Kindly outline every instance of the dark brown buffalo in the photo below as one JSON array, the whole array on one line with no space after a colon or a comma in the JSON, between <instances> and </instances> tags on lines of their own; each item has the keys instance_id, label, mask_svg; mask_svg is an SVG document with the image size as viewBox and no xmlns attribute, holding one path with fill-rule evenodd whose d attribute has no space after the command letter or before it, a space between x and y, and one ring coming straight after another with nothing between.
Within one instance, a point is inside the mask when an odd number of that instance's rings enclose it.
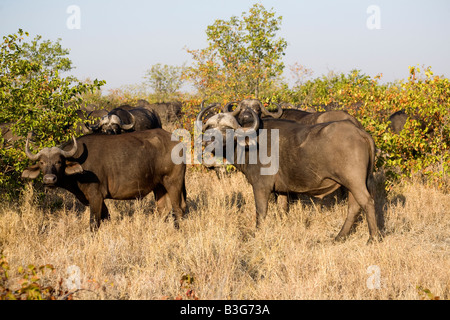
<instances>
[{"instance_id":1,"label":"dark brown buffalo","mask_svg":"<svg viewBox=\"0 0 450 320\"><path fill-rule=\"evenodd\" d=\"M146 109L155 111L160 117L163 126L168 126L177 124L178 121L181 120L182 114L182 103L178 101L170 102L166 102L150 104L148 101L142 99L137 101L137 107L141 107Z\"/></svg>"},{"instance_id":2,"label":"dark brown buffalo","mask_svg":"<svg viewBox=\"0 0 450 320\"><path fill-rule=\"evenodd\" d=\"M276 103L277 109L275 112L269 112L258 99L245 99L239 102L232 102L227 104L224 108L224 112L229 112L233 104L235 104L242 110L239 115L238 122L245 127L249 125L253 120L253 116L251 111L253 111L260 117L264 119L271 118L291 120L301 124L311 125L328 122L350 120L354 125L363 130L364 129L357 119L352 116L345 111L341 110L333 110L321 112L312 112L288 108L282 108ZM277 194L276 197L278 203L283 211L287 212L289 208L289 199L296 199L295 195L286 195ZM338 190L338 199L345 199L346 192L342 188Z\"/></svg>"},{"instance_id":3,"label":"dark brown buffalo","mask_svg":"<svg viewBox=\"0 0 450 320\"><path fill-rule=\"evenodd\" d=\"M26 145L26 153L29 159L38 162L24 170L22 174L23 178L35 179L42 171L44 186L59 187L67 190L74 194L83 204L90 207L90 221L91 229L99 228L101 220L109 218L109 213L103 199L129 200L144 197L153 190L158 210L170 209L168 199L175 218L174 224L178 228L179 221L185 213L186 205L185 174L186 164L174 164L171 160L172 148L178 143L171 140L171 134L163 129L144 130L116 136L108 135L86 135L76 139L62 147L45 148L35 155L30 152L28 138Z\"/></svg>"},{"instance_id":4,"label":"dark brown buffalo","mask_svg":"<svg viewBox=\"0 0 450 320\"><path fill-rule=\"evenodd\" d=\"M239 116L238 120L241 125L245 126L252 121L252 114L249 110L253 110L259 117L264 118L270 117L280 119L292 120L299 123L312 125L313 124L336 121L349 120L361 129L363 128L359 121L345 111L341 110L335 110L320 112L311 112L295 109L281 108L281 106L277 104L277 110L273 112L268 111L261 102L259 99L245 99L241 101L227 104L224 108L224 112L229 112L232 105L235 104L240 107L242 111Z\"/></svg>"},{"instance_id":5,"label":"dark brown buffalo","mask_svg":"<svg viewBox=\"0 0 450 320\"><path fill-rule=\"evenodd\" d=\"M157 128L162 128L159 115L154 111L143 108L125 108L119 107L112 110L106 115L102 117L98 123L89 127L94 133L119 134L125 132L140 131Z\"/></svg>"},{"instance_id":6,"label":"dark brown buffalo","mask_svg":"<svg viewBox=\"0 0 450 320\"><path fill-rule=\"evenodd\" d=\"M93 110L88 113L87 118L89 120L96 120L94 119L100 118L108 114L108 111L104 109L95 109L97 110Z\"/></svg>"},{"instance_id":7,"label":"dark brown buffalo","mask_svg":"<svg viewBox=\"0 0 450 320\"><path fill-rule=\"evenodd\" d=\"M237 144L236 140L225 139L226 129L242 130L261 129L267 129L267 141L271 141L272 128L279 130L279 138L278 171L271 175L261 175L261 168L271 166L261 164L259 156L255 165L248 162L244 164L237 163L236 158L227 160L232 162L236 168L242 172L252 186L255 200L256 212L256 226L260 224L267 212L269 195L273 192L281 194L296 193L301 193L321 198L331 193L342 185L349 190L348 203L348 212L346 220L336 239L341 239L347 236L358 215L361 208L366 212L370 236L369 240L380 237L376 219L374 199L369 190L373 183L373 170L375 151L375 145L371 136L366 132L356 127L352 122L347 120L311 125L302 125L293 121L276 119L260 119L254 111L250 111L253 115L252 125L247 129L242 127L235 118L239 113L239 107L232 113L222 113L209 118L203 126L203 131L207 129L218 130L223 135L223 154L228 157L226 150L227 141L234 141L234 155L237 155ZM203 114L209 109L205 108L197 115L197 121L202 121ZM260 142L261 130L256 141L259 151L261 148ZM267 145L267 155L272 154L272 144ZM245 157L249 158L249 149L245 150Z\"/></svg>"},{"instance_id":8,"label":"dark brown buffalo","mask_svg":"<svg viewBox=\"0 0 450 320\"><path fill-rule=\"evenodd\" d=\"M414 120L418 122L420 130L424 131L423 133L432 135L435 132L429 122L425 120L418 115L418 110L416 110L416 113L411 115L407 114L405 110L401 110L394 113L388 117L389 127L393 133L399 134L403 129L408 119Z\"/></svg>"},{"instance_id":9,"label":"dark brown buffalo","mask_svg":"<svg viewBox=\"0 0 450 320\"><path fill-rule=\"evenodd\" d=\"M408 116L403 109L394 113L389 117L388 121L390 121L389 127L395 134L399 134L403 129L404 125L405 125L408 118Z\"/></svg>"},{"instance_id":10,"label":"dark brown buffalo","mask_svg":"<svg viewBox=\"0 0 450 320\"><path fill-rule=\"evenodd\" d=\"M90 104L89 109L83 108L75 111L78 117L81 121L76 123L75 126L75 132L78 134L87 134L92 132L90 129L90 125L100 120L100 118L108 114L108 111L107 111L103 109L91 109L95 107L91 105Z\"/></svg>"}]
</instances>

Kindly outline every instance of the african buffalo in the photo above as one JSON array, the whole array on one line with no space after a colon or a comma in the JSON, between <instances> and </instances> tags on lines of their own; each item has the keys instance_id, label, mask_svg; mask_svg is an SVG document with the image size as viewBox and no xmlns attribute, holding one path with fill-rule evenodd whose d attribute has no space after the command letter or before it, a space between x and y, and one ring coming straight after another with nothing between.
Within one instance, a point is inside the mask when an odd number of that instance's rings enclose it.
<instances>
[{"instance_id":1,"label":"african buffalo","mask_svg":"<svg viewBox=\"0 0 450 320\"><path fill-rule=\"evenodd\" d=\"M147 101L142 99L137 101L137 107L141 107L150 110L154 111L160 116L162 124L165 126L174 125L181 119L182 115L182 103L178 101L170 102L164 102L151 104Z\"/></svg>"},{"instance_id":2,"label":"african buffalo","mask_svg":"<svg viewBox=\"0 0 450 320\"><path fill-rule=\"evenodd\" d=\"M398 134L402 131L406 123L409 118L418 121L420 126L419 126L421 130L425 133L432 134L433 132L433 128L428 127L427 121L422 120L417 114L415 114L411 116L406 113L405 110L401 110L396 112L389 116L388 120L389 122L389 127L393 133Z\"/></svg>"},{"instance_id":3,"label":"african buffalo","mask_svg":"<svg viewBox=\"0 0 450 320\"><path fill-rule=\"evenodd\" d=\"M313 124L335 121L349 120L361 129L363 128L359 121L345 111L341 110L335 110L320 112L310 112L297 109L293 109L281 108L281 106L277 104L277 110L273 112L268 111L261 102L259 99L245 99L241 101L229 103L224 107L224 112L231 112L230 108L234 103L241 107L242 112L239 114L238 122L244 126L252 121L252 115L249 109L253 110L256 114L262 118L273 117L271 118L292 120L299 123L312 125Z\"/></svg>"},{"instance_id":4,"label":"african buffalo","mask_svg":"<svg viewBox=\"0 0 450 320\"><path fill-rule=\"evenodd\" d=\"M109 218L109 213L103 199L129 200L143 197L153 191L155 196L158 210L163 210L169 200L175 218L174 222L176 228L186 209L185 170L185 164L174 164L171 160L171 150L178 143L171 140L171 134L163 129L144 130L116 136L92 134L73 139L73 143L68 143L61 147L44 148L35 155L29 149L29 142L27 138L25 151L28 158L38 163L25 169L22 174L23 178L36 179L42 170L44 186L59 187L67 190L74 194L82 204L90 206L90 225L92 230L99 228L101 220Z\"/></svg>"},{"instance_id":5,"label":"african buffalo","mask_svg":"<svg viewBox=\"0 0 450 320\"><path fill-rule=\"evenodd\" d=\"M260 119L256 113L250 109L253 117L251 127L245 128L240 125L236 119L241 111L239 105L235 111L217 114L208 119L202 127L203 132L211 131L222 134L222 151L228 161L244 174L252 186L255 200L256 212L256 226L258 227L267 212L269 195L274 191L280 194L297 193L302 193L321 198L331 193L341 186L345 187L349 190L348 203L348 212L346 220L336 239L342 239L346 237L355 221L361 208L365 210L369 228L370 240L379 237L373 194L373 170L375 151L375 145L371 136L366 132L356 127L352 122L347 120L310 125L302 125L293 121L277 119ZM245 163L239 163L236 158L239 153L238 148L243 148L238 143L239 139L228 139L225 132L230 129L248 133L259 129L256 141L248 141L248 145L256 144L257 150L266 147L266 155L270 154L278 160L278 170L272 174L263 174L262 170L272 165L263 164L259 156L256 162L248 161L250 156L249 145L245 150ZM272 135L278 136L279 141L261 145L261 134L267 135L265 141L272 141ZM209 108L201 110L197 117L197 123L202 123L202 117ZM227 149L234 150L232 157ZM213 142L206 142L206 148ZM278 155L273 153L278 147ZM234 143L231 147L226 143Z\"/></svg>"},{"instance_id":6,"label":"african buffalo","mask_svg":"<svg viewBox=\"0 0 450 320\"><path fill-rule=\"evenodd\" d=\"M407 120L408 116L403 109L394 113L389 117L388 121L390 121L389 127L394 133L398 134L402 131L405 124Z\"/></svg>"},{"instance_id":7,"label":"african buffalo","mask_svg":"<svg viewBox=\"0 0 450 320\"><path fill-rule=\"evenodd\" d=\"M162 128L159 116L155 111L148 110L144 108L140 108L124 109L119 107L110 111L107 115L103 116L97 124L88 126L95 133L99 132L109 134L119 134L123 132L139 131L157 128Z\"/></svg>"},{"instance_id":8,"label":"african buffalo","mask_svg":"<svg viewBox=\"0 0 450 320\"><path fill-rule=\"evenodd\" d=\"M76 123L75 125L75 129L74 131L78 134L87 134L92 132L90 129L90 123L94 122L100 118L108 114L108 111L107 111L103 109L95 109L91 110L84 108L82 108L75 111L78 117L81 121Z\"/></svg>"},{"instance_id":9,"label":"african buffalo","mask_svg":"<svg viewBox=\"0 0 450 320\"><path fill-rule=\"evenodd\" d=\"M351 121L354 125L363 130L364 129L357 119L352 116L345 111L341 110L333 110L321 112L310 112L297 109L282 108L277 103L277 109L275 112L271 112L265 108L263 104L257 99L245 99L239 102L232 102L227 104L223 109L224 112L230 112L232 105L237 104L241 111L238 118L238 122L245 127L249 125L253 120L253 116L251 110L255 112L259 116L264 119L271 118L291 120L301 124L310 125L329 122L346 120ZM292 198L292 195L286 195L277 194L276 199L283 211L287 212L289 205L289 198ZM345 198L345 192L342 188L338 190L339 198Z\"/></svg>"}]
</instances>

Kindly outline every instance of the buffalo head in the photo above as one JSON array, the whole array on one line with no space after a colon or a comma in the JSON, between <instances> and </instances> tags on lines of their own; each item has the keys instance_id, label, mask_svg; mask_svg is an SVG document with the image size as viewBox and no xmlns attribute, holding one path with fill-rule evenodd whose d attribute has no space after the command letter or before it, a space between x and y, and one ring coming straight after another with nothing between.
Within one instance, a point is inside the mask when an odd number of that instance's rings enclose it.
<instances>
[{"instance_id":1,"label":"buffalo head","mask_svg":"<svg viewBox=\"0 0 450 320\"><path fill-rule=\"evenodd\" d=\"M227 141L227 130L233 130L234 139L235 138L242 134L243 135L252 130L256 131L260 125L260 119L256 112L251 108L245 109L239 104L235 110L216 114L207 119L204 125L203 122L203 116L217 105L213 104L201 110L197 117L197 123L202 123L201 131L206 134L206 146L211 142L207 141L210 140L209 134L215 136L215 134L220 133L222 137L223 146ZM243 127L235 118L239 117L243 111L249 112L251 119L250 121L251 125L250 127ZM222 110L229 110L229 108L233 102L226 105Z\"/></svg>"},{"instance_id":2,"label":"buffalo head","mask_svg":"<svg viewBox=\"0 0 450 320\"><path fill-rule=\"evenodd\" d=\"M123 131L127 131L133 129L135 122L135 118L131 113L126 110L123 110L128 113L131 119L131 123L125 124L119 116L114 114L108 114L103 116L97 124L93 125L89 125L90 130L96 133L115 134L119 134Z\"/></svg>"},{"instance_id":3,"label":"buffalo head","mask_svg":"<svg viewBox=\"0 0 450 320\"><path fill-rule=\"evenodd\" d=\"M254 117L251 111L252 111L258 115L258 117L267 116L275 118L280 118L283 113L282 108L278 104L274 103L277 107L277 112L271 112L262 104L260 100L256 99L245 99L238 102L231 102L226 105L223 109L224 112L231 112L232 106L236 104L240 111L238 118L237 117L239 123L245 126L253 122Z\"/></svg>"},{"instance_id":4,"label":"buffalo head","mask_svg":"<svg viewBox=\"0 0 450 320\"><path fill-rule=\"evenodd\" d=\"M25 152L28 158L33 161L37 161L37 164L31 166L25 169L22 174L23 178L33 179L37 178L41 170L43 174L43 182L45 186L56 186L58 182L65 174L69 175L82 172L83 170L79 163L66 161L66 159L74 156L77 150L77 141L73 136L73 145L71 149L67 151L57 147L44 148L36 154L32 153L29 148L29 138L27 138L26 143Z\"/></svg>"}]
</instances>

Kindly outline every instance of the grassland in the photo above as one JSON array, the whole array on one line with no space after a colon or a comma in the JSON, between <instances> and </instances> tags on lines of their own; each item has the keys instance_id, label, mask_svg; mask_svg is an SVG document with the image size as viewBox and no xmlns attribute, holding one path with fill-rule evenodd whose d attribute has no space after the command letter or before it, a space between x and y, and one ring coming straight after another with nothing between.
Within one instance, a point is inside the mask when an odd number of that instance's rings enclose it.
<instances>
[{"instance_id":1,"label":"grassland","mask_svg":"<svg viewBox=\"0 0 450 320\"><path fill-rule=\"evenodd\" d=\"M79 268L79 290L74 295L74 299L173 299L178 298L225 299L428 299L425 289L442 299L450 299L450 195L415 180L405 180L394 185L389 193L383 193L382 176L378 175L378 188L377 204L383 215L385 237L382 242L367 245L368 229L363 215L351 236L345 242L333 242L346 217L346 202L331 198L323 204L309 201L298 201L292 204L288 215L280 214L275 201L270 203L268 216L261 228L256 230L252 189L242 174L237 172L218 178L214 172L189 168L186 176L189 212L178 231L160 214L156 213L153 195L139 201L106 201L112 217L96 233L89 232L89 211L67 192L62 190L48 190L44 201L38 201L37 192L29 188L16 203L3 203L0 207L0 249L11 266L9 286L18 287L21 276L17 271L20 266L52 264L56 270L44 275L40 281L47 285L69 285L71 265Z\"/></svg>"}]
</instances>

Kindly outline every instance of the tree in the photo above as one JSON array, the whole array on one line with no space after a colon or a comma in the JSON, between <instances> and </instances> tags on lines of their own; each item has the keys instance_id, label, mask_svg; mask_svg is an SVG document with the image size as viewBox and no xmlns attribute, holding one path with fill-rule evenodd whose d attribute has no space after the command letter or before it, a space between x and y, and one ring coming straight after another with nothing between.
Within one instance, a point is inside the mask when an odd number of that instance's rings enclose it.
<instances>
[{"instance_id":1,"label":"tree","mask_svg":"<svg viewBox=\"0 0 450 320\"><path fill-rule=\"evenodd\" d=\"M298 89L299 88L304 84L305 79L313 75L313 70L305 67L297 62L296 62L288 67L291 73L291 77L292 77L294 81L294 85L293 87Z\"/></svg>"},{"instance_id":2,"label":"tree","mask_svg":"<svg viewBox=\"0 0 450 320\"><path fill-rule=\"evenodd\" d=\"M182 74L183 67L174 66L166 65L162 65L159 63L154 65L147 71L145 76L146 82L153 90L160 100L161 99L168 98L179 90L182 84L181 74Z\"/></svg>"},{"instance_id":3,"label":"tree","mask_svg":"<svg viewBox=\"0 0 450 320\"><path fill-rule=\"evenodd\" d=\"M81 83L73 77L61 77L61 73L72 69L72 63L67 56L69 51L61 47L59 39L54 43L49 40L41 42L41 36L36 36L29 44L23 40L30 35L20 29L17 33L4 36L3 41L0 45L0 123L9 129L17 139L13 141L7 141L0 135L0 154L1 158L0 165L0 193L9 193L14 189L21 186L20 175L28 161L24 152L25 138L30 131L36 136L35 143L39 148L53 146L67 140L74 132L73 128L75 123L80 121L75 112L79 107L81 100L80 94L98 89L105 82L94 80L93 84Z\"/></svg>"},{"instance_id":4,"label":"tree","mask_svg":"<svg viewBox=\"0 0 450 320\"><path fill-rule=\"evenodd\" d=\"M287 43L283 38L276 38L276 33L280 28L282 17L276 17L274 10L268 11L260 4L253 4L248 13L243 12L241 19L235 16L231 17L229 21L221 20L216 20L213 25L207 27L206 33L209 44L207 48L199 50L186 50L191 54L195 64L185 70L184 77L190 80L197 89L205 96L214 96L235 98L247 96L253 96L258 99L261 92L270 87L277 78L282 74L284 67L282 60Z\"/></svg>"}]
</instances>

